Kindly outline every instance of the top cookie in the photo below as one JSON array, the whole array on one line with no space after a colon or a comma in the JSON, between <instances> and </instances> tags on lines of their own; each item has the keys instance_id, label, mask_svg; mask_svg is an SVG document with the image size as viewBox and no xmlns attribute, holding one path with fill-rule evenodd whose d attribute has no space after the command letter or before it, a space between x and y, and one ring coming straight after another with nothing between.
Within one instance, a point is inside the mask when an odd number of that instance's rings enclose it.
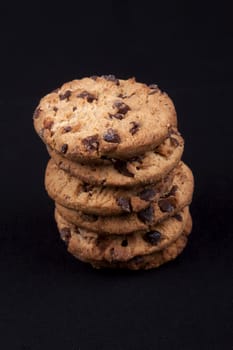
<instances>
[{"instance_id":1,"label":"top cookie","mask_svg":"<svg viewBox=\"0 0 233 350\"><path fill-rule=\"evenodd\" d=\"M154 148L162 142L168 134L170 127L176 127L177 123L176 113L173 103L166 93L161 92L156 85L148 85L136 82L134 78L126 80L118 80L112 75L107 76L86 78L74 80L65 84L60 88L42 98L34 113L34 125L37 132L45 143L65 157L75 161L94 162L108 157L113 158L126 159L143 153Z\"/></svg>"}]
</instances>

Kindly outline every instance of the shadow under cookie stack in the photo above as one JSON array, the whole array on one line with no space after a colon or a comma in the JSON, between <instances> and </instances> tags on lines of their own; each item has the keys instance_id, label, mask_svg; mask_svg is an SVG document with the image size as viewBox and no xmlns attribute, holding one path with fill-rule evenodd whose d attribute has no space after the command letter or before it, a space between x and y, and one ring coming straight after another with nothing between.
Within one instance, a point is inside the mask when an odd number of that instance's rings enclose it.
<instances>
[{"instance_id":1,"label":"shadow under cookie stack","mask_svg":"<svg viewBox=\"0 0 233 350\"><path fill-rule=\"evenodd\" d=\"M34 114L34 125L37 132L46 145L51 158L48 163L45 178L45 184L48 194L55 202L55 217L61 237L67 245L68 251L81 261L90 263L93 267L102 268L151 269L177 257L187 244L187 239L192 227L192 221L189 210L194 187L192 171L181 160L184 147L184 141L177 128L176 112L171 99L154 84L149 86L136 82L134 78L126 80L120 80L111 75L99 77L95 76L72 81L42 98Z\"/></svg>"}]
</instances>

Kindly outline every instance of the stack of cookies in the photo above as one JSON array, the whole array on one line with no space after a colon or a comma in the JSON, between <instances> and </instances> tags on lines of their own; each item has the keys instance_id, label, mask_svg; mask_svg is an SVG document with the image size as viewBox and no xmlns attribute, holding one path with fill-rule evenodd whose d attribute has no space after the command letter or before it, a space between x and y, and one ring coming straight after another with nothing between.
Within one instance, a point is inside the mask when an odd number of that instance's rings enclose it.
<instances>
[{"instance_id":1,"label":"stack of cookies","mask_svg":"<svg viewBox=\"0 0 233 350\"><path fill-rule=\"evenodd\" d=\"M136 82L134 78L122 81L111 75L98 77L94 76L68 82L42 99L34 114L34 125L37 132L46 145L51 158L48 163L45 178L45 184L48 194L55 202L55 217L61 237L66 243L69 252L79 259L97 268L106 267L135 269L147 269L155 267L173 259L181 253L187 242L187 237L191 230L192 222L189 210L193 192L193 178L191 170L181 160L184 147L184 141L177 128L177 117L173 103L166 93L160 91L157 85L147 85Z\"/></svg>"}]
</instances>

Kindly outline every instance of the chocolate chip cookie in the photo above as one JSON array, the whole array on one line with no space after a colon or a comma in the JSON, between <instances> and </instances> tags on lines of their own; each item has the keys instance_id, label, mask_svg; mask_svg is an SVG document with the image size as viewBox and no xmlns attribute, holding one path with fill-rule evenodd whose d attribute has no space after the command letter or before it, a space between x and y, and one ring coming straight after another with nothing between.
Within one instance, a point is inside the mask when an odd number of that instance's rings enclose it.
<instances>
[{"instance_id":1,"label":"chocolate chip cookie","mask_svg":"<svg viewBox=\"0 0 233 350\"><path fill-rule=\"evenodd\" d=\"M67 208L57 203L56 202L56 207L59 213L68 221L82 228L88 229L94 232L106 234L129 234L138 231L147 231L153 229L156 224L170 216L173 216L183 208L191 203L193 191L193 176L191 170L182 161L177 168L170 192L163 197L160 198L158 202L151 202L147 208L135 213L128 213L116 216L101 216L84 214L83 212Z\"/></svg>"},{"instance_id":2,"label":"chocolate chip cookie","mask_svg":"<svg viewBox=\"0 0 233 350\"><path fill-rule=\"evenodd\" d=\"M180 254L187 243L187 237L192 227L192 220L188 209L192 199L194 183L192 172L181 160L184 149L184 141L177 128L177 118L175 108L170 98L154 84L148 85L137 82L134 78L126 80L118 79L113 75L102 75L70 81L42 98L34 113L33 119L35 130L45 144L52 159L48 162L45 178L45 186L49 195L55 202L55 219L62 239L66 242L69 252L82 261L90 263L94 268L123 268L135 270L153 268L173 259Z\"/></svg>"},{"instance_id":3,"label":"chocolate chip cookie","mask_svg":"<svg viewBox=\"0 0 233 350\"><path fill-rule=\"evenodd\" d=\"M159 267L159 266L176 258L183 250L187 244L188 240L187 237L190 233L192 228L192 220L190 215L186 224L186 225L182 234L178 238L178 239L165 248L160 251L145 255L139 255L125 262L120 262L114 261L114 262L90 260L85 260L85 262L89 262L93 267L98 268L116 268L136 270L143 269L147 270L148 269Z\"/></svg>"},{"instance_id":4,"label":"chocolate chip cookie","mask_svg":"<svg viewBox=\"0 0 233 350\"><path fill-rule=\"evenodd\" d=\"M166 93L161 92L155 85L149 86L135 81L135 78L123 80L110 76L84 78L66 83L56 90L43 97L34 113L34 126L36 131L41 138L51 149L56 151L68 159L81 162L94 162L106 157L110 158L127 159L138 155L155 148L168 136L170 127L177 127L177 120L175 108L171 100Z\"/></svg>"},{"instance_id":5,"label":"chocolate chip cookie","mask_svg":"<svg viewBox=\"0 0 233 350\"><path fill-rule=\"evenodd\" d=\"M156 225L153 231L133 233L127 236L123 235L117 236L99 235L88 230L82 229L68 222L55 210L55 216L60 234L63 240L67 243L69 252L77 257L81 260L88 260L113 262L126 262L137 256L146 255L161 251L162 250L177 240L185 229L186 224L189 219L189 210L186 206L178 215L183 219L179 220L175 217L171 217L161 223Z\"/></svg>"},{"instance_id":6,"label":"chocolate chip cookie","mask_svg":"<svg viewBox=\"0 0 233 350\"><path fill-rule=\"evenodd\" d=\"M176 172L175 168L157 183L141 187L132 187L128 189L117 187L107 187L90 185L80 180L76 177L58 167L54 161L51 158L47 166L45 178L45 186L49 195L52 199L65 207L81 211L87 214L102 215L118 215L124 213L138 212L148 207L153 202L157 202L159 198L169 192L171 188L172 182Z\"/></svg>"},{"instance_id":7,"label":"chocolate chip cookie","mask_svg":"<svg viewBox=\"0 0 233 350\"><path fill-rule=\"evenodd\" d=\"M183 153L184 145L183 139L176 129L170 129L168 137L153 151L147 152L143 155L131 158L126 161L115 159L108 160L108 164L97 165L85 164L71 161L61 156L56 152L49 149L48 150L51 156L57 165L64 170L72 174L72 175L89 184L104 186L114 186L127 187L138 186L143 184L154 183L167 175L179 162Z\"/></svg>"}]
</instances>

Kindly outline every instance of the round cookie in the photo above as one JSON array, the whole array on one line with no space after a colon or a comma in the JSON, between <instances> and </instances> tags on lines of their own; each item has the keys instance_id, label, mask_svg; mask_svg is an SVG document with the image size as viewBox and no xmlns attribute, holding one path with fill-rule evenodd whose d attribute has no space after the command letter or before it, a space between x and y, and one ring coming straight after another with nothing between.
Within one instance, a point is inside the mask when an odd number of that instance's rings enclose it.
<instances>
[{"instance_id":1,"label":"round cookie","mask_svg":"<svg viewBox=\"0 0 233 350\"><path fill-rule=\"evenodd\" d=\"M108 262L103 260L101 261L86 260L85 262L89 262L94 268L117 268L134 270L145 269L145 270L158 267L163 264L170 261L175 259L183 250L187 244L188 240L187 237L190 233L192 228L192 220L190 215L183 232L179 238L174 242L162 250L151 254L137 256L125 262Z\"/></svg>"},{"instance_id":2,"label":"round cookie","mask_svg":"<svg viewBox=\"0 0 233 350\"><path fill-rule=\"evenodd\" d=\"M46 144L69 159L76 161L91 162L97 161L103 157L123 159L136 156L154 148L162 142L168 134L171 126L177 127L177 120L175 108L171 100L166 93L161 92L157 86L153 85L149 86L138 82L133 78L126 80L119 80L111 75L107 76L86 78L66 83L60 88L43 97L34 113L34 126L36 131Z\"/></svg>"},{"instance_id":3,"label":"round cookie","mask_svg":"<svg viewBox=\"0 0 233 350\"><path fill-rule=\"evenodd\" d=\"M48 148L49 153L57 165L64 170L83 181L89 184L96 185L128 187L137 186L150 183L155 183L168 174L179 162L182 156L184 147L184 141L183 139L176 129L170 129L169 137L168 137L153 151L147 152L143 155L132 158L125 161L114 159L111 160L111 164L97 165L89 165L71 161Z\"/></svg>"},{"instance_id":4,"label":"round cookie","mask_svg":"<svg viewBox=\"0 0 233 350\"><path fill-rule=\"evenodd\" d=\"M109 262L120 261L127 261L136 256L151 254L160 251L175 241L182 234L189 216L189 210L186 206L178 215L182 218L178 220L176 217L171 217L161 223L156 225L153 231L145 233L138 232L126 236L124 235L117 236L101 235L101 236L93 232L77 227L76 225L70 224L55 210L55 217L61 237L68 242L68 251L72 254L78 256L81 260L86 259L98 261L104 260Z\"/></svg>"},{"instance_id":5,"label":"round cookie","mask_svg":"<svg viewBox=\"0 0 233 350\"><path fill-rule=\"evenodd\" d=\"M151 202L156 202L161 196L169 191L175 174L175 170L171 171L167 176L155 184L139 187L133 187L127 190L125 188L96 186L90 185L80 180L76 177L58 167L54 161L51 158L46 168L45 181L45 186L48 193L52 199L65 207L81 211L87 214L104 215L118 215L123 213L138 212L148 207Z\"/></svg>"},{"instance_id":6,"label":"round cookie","mask_svg":"<svg viewBox=\"0 0 233 350\"><path fill-rule=\"evenodd\" d=\"M68 221L82 228L84 228L100 234L129 234L136 231L147 231L153 229L156 224L170 216L172 216L178 212L184 207L191 203L193 191L193 176L191 170L182 161L177 168L174 178L171 191L164 197L161 197L158 202L152 202L147 208L135 213L124 214L116 216L100 216L84 214L83 212L67 208L57 203L56 202L56 207L59 213Z\"/></svg>"}]
</instances>

